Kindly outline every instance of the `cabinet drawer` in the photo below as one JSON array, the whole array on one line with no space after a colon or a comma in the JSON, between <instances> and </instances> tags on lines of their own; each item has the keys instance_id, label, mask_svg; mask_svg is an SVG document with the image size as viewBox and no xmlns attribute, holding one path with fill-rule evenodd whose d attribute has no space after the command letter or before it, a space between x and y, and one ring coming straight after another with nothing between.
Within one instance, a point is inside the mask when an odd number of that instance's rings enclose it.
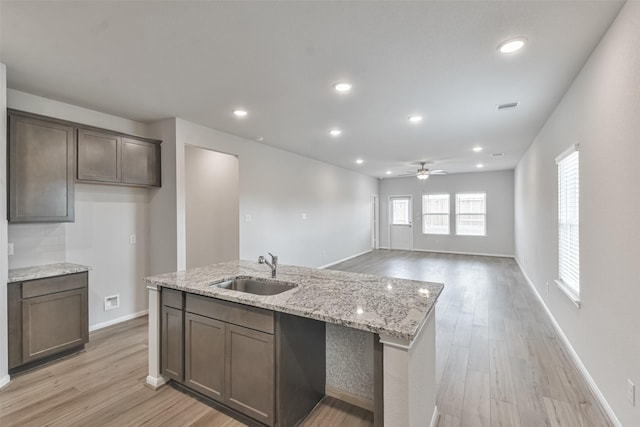
<instances>
[{"instance_id":1,"label":"cabinet drawer","mask_svg":"<svg viewBox=\"0 0 640 427\"><path fill-rule=\"evenodd\" d=\"M186 298L186 310L189 312L216 319L229 323L265 332L270 334L274 334L274 316L272 311L207 297L187 293Z\"/></svg>"},{"instance_id":2,"label":"cabinet drawer","mask_svg":"<svg viewBox=\"0 0 640 427\"><path fill-rule=\"evenodd\" d=\"M36 297L86 287L88 282L88 273L86 272L79 273L40 279L23 282L22 287L22 298L24 299Z\"/></svg>"},{"instance_id":3,"label":"cabinet drawer","mask_svg":"<svg viewBox=\"0 0 640 427\"><path fill-rule=\"evenodd\" d=\"M184 308L182 295L182 291L175 290L166 288L162 288L161 294L162 300L162 305L175 308L181 310Z\"/></svg>"}]
</instances>

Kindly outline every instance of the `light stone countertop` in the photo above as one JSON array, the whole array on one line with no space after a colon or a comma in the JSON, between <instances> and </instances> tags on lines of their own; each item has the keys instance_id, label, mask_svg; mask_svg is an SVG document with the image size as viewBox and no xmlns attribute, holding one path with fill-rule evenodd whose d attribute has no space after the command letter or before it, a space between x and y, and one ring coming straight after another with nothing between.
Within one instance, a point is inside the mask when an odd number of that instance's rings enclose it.
<instances>
[{"instance_id":1,"label":"light stone countertop","mask_svg":"<svg viewBox=\"0 0 640 427\"><path fill-rule=\"evenodd\" d=\"M12 283L39 279L88 271L92 269L86 266L70 263L58 263L56 264L52 264L28 267L12 269L8 269L8 283Z\"/></svg>"},{"instance_id":2,"label":"light stone countertop","mask_svg":"<svg viewBox=\"0 0 640 427\"><path fill-rule=\"evenodd\" d=\"M146 284L181 290L192 293L309 318L412 341L417 335L422 324L433 309L444 285L435 283L345 272L284 265L279 265L276 279L272 279L269 267L253 261L238 260L145 278ZM295 288L277 295L263 296L220 288L213 285L239 276L242 276L297 284Z\"/></svg>"}]
</instances>

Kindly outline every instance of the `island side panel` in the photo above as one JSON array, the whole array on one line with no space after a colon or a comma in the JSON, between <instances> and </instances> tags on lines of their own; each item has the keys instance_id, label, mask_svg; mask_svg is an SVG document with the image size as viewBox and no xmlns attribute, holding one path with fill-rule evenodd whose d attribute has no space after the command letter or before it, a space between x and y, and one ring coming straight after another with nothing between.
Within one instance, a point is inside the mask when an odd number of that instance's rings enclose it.
<instances>
[{"instance_id":1,"label":"island side panel","mask_svg":"<svg viewBox=\"0 0 640 427\"><path fill-rule=\"evenodd\" d=\"M149 300L148 325L148 375L145 382L152 388L156 389L167 383L167 378L161 375L160 352L160 293L157 285L147 285Z\"/></svg>"},{"instance_id":2,"label":"island side panel","mask_svg":"<svg viewBox=\"0 0 640 427\"><path fill-rule=\"evenodd\" d=\"M423 427L427 426L436 427L438 419L438 414L436 404L436 396L437 388L435 376L435 315L433 310L415 339L411 342L388 336L381 336L380 340L383 345L383 399L384 425L398 427Z\"/></svg>"}]
</instances>

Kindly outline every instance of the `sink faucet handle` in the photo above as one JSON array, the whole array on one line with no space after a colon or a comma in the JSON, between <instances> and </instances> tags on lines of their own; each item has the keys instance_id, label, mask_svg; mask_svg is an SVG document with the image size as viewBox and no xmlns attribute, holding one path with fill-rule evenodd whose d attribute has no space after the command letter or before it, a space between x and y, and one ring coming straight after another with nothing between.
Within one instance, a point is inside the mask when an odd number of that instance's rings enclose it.
<instances>
[{"instance_id":1,"label":"sink faucet handle","mask_svg":"<svg viewBox=\"0 0 640 427\"><path fill-rule=\"evenodd\" d=\"M278 259L278 256L271 254L273 253L268 252L268 253L272 258L272 262L273 262L277 263Z\"/></svg>"}]
</instances>

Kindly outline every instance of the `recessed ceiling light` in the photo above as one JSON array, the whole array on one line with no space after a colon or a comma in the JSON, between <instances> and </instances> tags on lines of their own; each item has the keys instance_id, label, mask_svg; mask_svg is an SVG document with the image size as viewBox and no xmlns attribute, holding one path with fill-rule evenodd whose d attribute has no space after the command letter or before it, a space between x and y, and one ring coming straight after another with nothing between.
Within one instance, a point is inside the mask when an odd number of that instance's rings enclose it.
<instances>
[{"instance_id":1,"label":"recessed ceiling light","mask_svg":"<svg viewBox=\"0 0 640 427\"><path fill-rule=\"evenodd\" d=\"M386 173L386 175L391 175L392 173L392 171L391 170L387 170Z\"/></svg>"},{"instance_id":2,"label":"recessed ceiling light","mask_svg":"<svg viewBox=\"0 0 640 427\"><path fill-rule=\"evenodd\" d=\"M484 166L484 165L480 163L475 166L478 168L483 168Z\"/></svg>"},{"instance_id":3,"label":"recessed ceiling light","mask_svg":"<svg viewBox=\"0 0 640 427\"><path fill-rule=\"evenodd\" d=\"M233 113L236 117L241 118L245 117L249 114L248 113L246 110L240 109L237 109L233 110Z\"/></svg>"},{"instance_id":4,"label":"recessed ceiling light","mask_svg":"<svg viewBox=\"0 0 640 427\"><path fill-rule=\"evenodd\" d=\"M419 115L412 115L408 117L409 122L414 123L418 123L422 121L423 119L423 117Z\"/></svg>"},{"instance_id":5,"label":"recessed ceiling light","mask_svg":"<svg viewBox=\"0 0 640 427\"><path fill-rule=\"evenodd\" d=\"M359 158L358 160L357 158L355 162L358 164L362 164L364 161L364 160Z\"/></svg>"},{"instance_id":6,"label":"recessed ceiling light","mask_svg":"<svg viewBox=\"0 0 640 427\"><path fill-rule=\"evenodd\" d=\"M255 138L257 140L255 141L261 142L265 139L263 138L265 137L259 136Z\"/></svg>"},{"instance_id":7,"label":"recessed ceiling light","mask_svg":"<svg viewBox=\"0 0 640 427\"><path fill-rule=\"evenodd\" d=\"M337 136L341 135L342 131L338 129L331 129L329 132L332 137L339 137Z\"/></svg>"},{"instance_id":8,"label":"recessed ceiling light","mask_svg":"<svg viewBox=\"0 0 640 427\"><path fill-rule=\"evenodd\" d=\"M479 152L483 151L483 147L477 146L473 148L474 153L475 152Z\"/></svg>"},{"instance_id":9,"label":"recessed ceiling light","mask_svg":"<svg viewBox=\"0 0 640 427\"><path fill-rule=\"evenodd\" d=\"M491 156L489 157L499 157L504 155L504 153L493 153L489 155Z\"/></svg>"},{"instance_id":10,"label":"recessed ceiling light","mask_svg":"<svg viewBox=\"0 0 640 427\"><path fill-rule=\"evenodd\" d=\"M522 48L526 43L527 39L523 37L518 37L507 40L503 42L498 45L498 50L504 54L508 54L516 52Z\"/></svg>"},{"instance_id":11,"label":"recessed ceiling light","mask_svg":"<svg viewBox=\"0 0 640 427\"><path fill-rule=\"evenodd\" d=\"M338 82L333 85L333 87L337 92L341 93L345 93L350 91L352 87L352 84L348 82Z\"/></svg>"}]
</instances>

